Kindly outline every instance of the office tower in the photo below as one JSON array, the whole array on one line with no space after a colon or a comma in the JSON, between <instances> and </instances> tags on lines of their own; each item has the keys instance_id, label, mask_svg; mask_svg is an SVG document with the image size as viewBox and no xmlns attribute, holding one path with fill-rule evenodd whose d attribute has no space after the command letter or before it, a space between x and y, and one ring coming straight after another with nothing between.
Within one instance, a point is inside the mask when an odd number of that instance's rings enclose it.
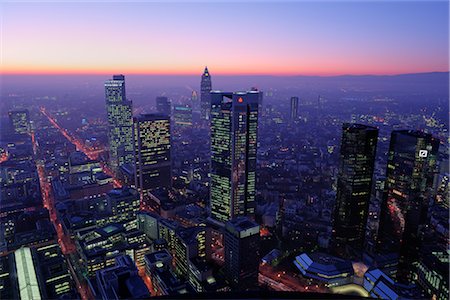
<instances>
[{"instance_id":1,"label":"office tower","mask_svg":"<svg viewBox=\"0 0 450 300\"><path fill-rule=\"evenodd\" d=\"M343 248L350 247L359 252L362 251L363 247L372 183L378 134L378 129L373 127L359 124L349 123L344 123L342 127L342 137L340 153L340 163L337 186L337 192L334 215L333 238L333 247L336 253L343 254Z\"/></svg>"},{"instance_id":2,"label":"office tower","mask_svg":"<svg viewBox=\"0 0 450 300\"><path fill-rule=\"evenodd\" d=\"M210 208L211 216L217 221L223 223L235 217L245 215L253 218L255 211L255 184L257 141L258 107L258 101L260 92L256 91L230 93L215 91L211 93L211 169Z\"/></svg>"},{"instance_id":3,"label":"office tower","mask_svg":"<svg viewBox=\"0 0 450 300\"><path fill-rule=\"evenodd\" d=\"M297 120L298 115L298 111L299 99L298 97L291 97L290 104L290 120L293 121Z\"/></svg>"},{"instance_id":4,"label":"office tower","mask_svg":"<svg viewBox=\"0 0 450 300\"><path fill-rule=\"evenodd\" d=\"M148 193L153 189L160 187L171 187L171 154L170 119L168 115L149 114L145 114L134 118L133 134L135 139L135 164L136 168L135 177L135 184L141 196L141 202L148 198Z\"/></svg>"},{"instance_id":5,"label":"office tower","mask_svg":"<svg viewBox=\"0 0 450 300\"><path fill-rule=\"evenodd\" d=\"M182 127L188 126L192 126L193 122L192 117L192 108L190 105L186 104L184 105L175 105L174 108L173 113L173 117L175 124L176 125Z\"/></svg>"},{"instance_id":6,"label":"office tower","mask_svg":"<svg viewBox=\"0 0 450 300\"><path fill-rule=\"evenodd\" d=\"M224 239L225 273L232 286L240 290L245 290L254 289L258 284L259 263L260 259L258 251L260 243L259 225L247 217L238 217L227 222L225 226Z\"/></svg>"},{"instance_id":7,"label":"office tower","mask_svg":"<svg viewBox=\"0 0 450 300\"><path fill-rule=\"evenodd\" d=\"M380 219L377 244L378 250L384 253L397 253L399 258L396 274L397 281L406 282L411 280L413 265L416 261L419 250L421 237L421 230L427 221L427 214L436 166L436 161L439 145L439 140L426 133L418 131L399 130L392 132L388 157L384 197L381 207Z\"/></svg>"},{"instance_id":8,"label":"office tower","mask_svg":"<svg viewBox=\"0 0 450 300\"><path fill-rule=\"evenodd\" d=\"M201 108L201 119L205 120L209 120L210 114L210 108L211 96L210 94L212 87L211 77L207 68L206 66L205 69L201 77L201 92L200 96Z\"/></svg>"},{"instance_id":9,"label":"office tower","mask_svg":"<svg viewBox=\"0 0 450 300\"><path fill-rule=\"evenodd\" d=\"M119 188L113 189L106 193L106 200L107 206L106 210L111 214L111 221L118 222L124 222L131 221L136 222L137 212L139 211L140 203L140 199L138 191L132 188L126 187Z\"/></svg>"},{"instance_id":10,"label":"office tower","mask_svg":"<svg viewBox=\"0 0 450 300\"><path fill-rule=\"evenodd\" d=\"M192 110L195 112L200 112L200 104L198 96L196 91L194 89L191 94L191 102Z\"/></svg>"},{"instance_id":11,"label":"office tower","mask_svg":"<svg viewBox=\"0 0 450 300\"><path fill-rule=\"evenodd\" d=\"M29 134L30 132L30 126L29 111L25 109L26 110L16 110L10 111L8 112L9 120L12 131L16 134Z\"/></svg>"},{"instance_id":12,"label":"office tower","mask_svg":"<svg viewBox=\"0 0 450 300\"><path fill-rule=\"evenodd\" d=\"M167 97L162 96L156 98L156 105L157 111L158 113L163 115L170 116L171 114L171 103Z\"/></svg>"},{"instance_id":13,"label":"office tower","mask_svg":"<svg viewBox=\"0 0 450 300\"><path fill-rule=\"evenodd\" d=\"M189 264L190 260L195 258L206 259L208 241L211 245L211 241L207 239L209 229L205 226L194 226L196 227L185 228L177 230L176 232L173 249L168 249L174 253L173 259L174 257L175 272L179 275L184 277L188 277L190 272L189 268Z\"/></svg>"},{"instance_id":14,"label":"office tower","mask_svg":"<svg viewBox=\"0 0 450 300\"><path fill-rule=\"evenodd\" d=\"M261 93L263 92L259 93L258 106L258 110L260 114L262 113L263 97L263 93ZM249 90L254 91L258 91L260 90L256 87L253 87Z\"/></svg>"},{"instance_id":15,"label":"office tower","mask_svg":"<svg viewBox=\"0 0 450 300\"><path fill-rule=\"evenodd\" d=\"M417 268L417 278L416 283L429 295L429 299L447 300L449 296L449 267L450 259L448 251L436 250L431 248L422 250L421 257L418 261Z\"/></svg>"},{"instance_id":16,"label":"office tower","mask_svg":"<svg viewBox=\"0 0 450 300\"><path fill-rule=\"evenodd\" d=\"M125 90L125 77L122 75L114 75L113 79L105 81L106 109L107 107L108 127L109 153L110 165L114 172L118 173L119 168L123 165L128 163L132 164L134 160L133 154L132 118L132 102L127 100Z\"/></svg>"}]
</instances>

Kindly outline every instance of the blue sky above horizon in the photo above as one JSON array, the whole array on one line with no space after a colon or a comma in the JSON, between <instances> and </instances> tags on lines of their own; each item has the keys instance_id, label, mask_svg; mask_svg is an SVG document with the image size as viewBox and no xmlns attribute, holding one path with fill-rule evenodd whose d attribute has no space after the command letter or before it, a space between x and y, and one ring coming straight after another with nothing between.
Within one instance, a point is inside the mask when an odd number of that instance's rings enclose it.
<instances>
[{"instance_id":1,"label":"blue sky above horizon","mask_svg":"<svg viewBox=\"0 0 450 300\"><path fill-rule=\"evenodd\" d=\"M114 73L120 70L124 73L147 74L196 74L206 65L217 74L329 75L350 74L391 74L442 71L448 71L449 17L449 3L445 1L354 1L350 2L336 1L287 1L282 3L269 1L223 2L170 1L165 3L149 1L130 2L92 1L76 2L14 2L0 3L2 19L1 34L1 56L2 72L6 74L23 73Z\"/></svg>"}]
</instances>

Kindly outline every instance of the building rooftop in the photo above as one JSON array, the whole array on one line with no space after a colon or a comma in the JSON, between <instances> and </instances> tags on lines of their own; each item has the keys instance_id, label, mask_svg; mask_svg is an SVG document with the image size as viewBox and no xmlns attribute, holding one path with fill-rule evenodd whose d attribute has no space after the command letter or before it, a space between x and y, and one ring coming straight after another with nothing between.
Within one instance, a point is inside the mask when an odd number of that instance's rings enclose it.
<instances>
[{"instance_id":1,"label":"building rooftop","mask_svg":"<svg viewBox=\"0 0 450 300\"><path fill-rule=\"evenodd\" d=\"M346 278L354 274L354 270L351 261L344 260L327 254L321 253L313 253L311 254L303 253L296 257L294 263L301 273L306 276L324 281L329 281L337 279Z\"/></svg>"},{"instance_id":2,"label":"building rooftop","mask_svg":"<svg viewBox=\"0 0 450 300\"><path fill-rule=\"evenodd\" d=\"M227 226L231 226L232 227L236 230L238 231L242 231L250 229L254 227L260 226L255 222L248 218L244 217L238 217L234 219L233 219L228 222L227 221Z\"/></svg>"}]
</instances>

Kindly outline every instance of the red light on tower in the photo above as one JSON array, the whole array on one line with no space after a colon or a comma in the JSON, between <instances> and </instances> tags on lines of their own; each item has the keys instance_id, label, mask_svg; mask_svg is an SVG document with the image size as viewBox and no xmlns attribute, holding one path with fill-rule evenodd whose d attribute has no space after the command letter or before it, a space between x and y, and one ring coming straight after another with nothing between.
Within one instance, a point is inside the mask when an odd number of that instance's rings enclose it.
<instances>
[{"instance_id":1,"label":"red light on tower","mask_svg":"<svg viewBox=\"0 0 450 300\"><path fill-rule=\"evenodd\" d=\"M239 97L238 100L239 103L242 103L243 101L242 97Z\"/></svg>"}]
</instances>

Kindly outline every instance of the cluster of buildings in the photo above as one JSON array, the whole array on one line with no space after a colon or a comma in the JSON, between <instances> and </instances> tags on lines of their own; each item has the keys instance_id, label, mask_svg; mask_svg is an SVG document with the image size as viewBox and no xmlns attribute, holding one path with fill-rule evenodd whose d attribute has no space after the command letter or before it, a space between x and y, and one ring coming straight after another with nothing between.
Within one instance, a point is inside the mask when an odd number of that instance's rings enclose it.
<instances>
[{"instance_id":1,"label":"cluster of buildings","mask_svg":"<svg viewBox=\"0 0 450 300\"><path fill-rule=\"evenodd\" d=\"M333 130L340 121L321 114L325 100L319 96L315 113L301 114L302 104L298 97L291 97L287 117L269 105L262 106L263 93L254 88L245 92L225 92L213 90L210 72L205 68L201 81L200 100L194 91L191 97L192 103L173 105L167 96L156 98L156 113L133 115L133 103L127 98L124 75L114 75L105 85L109 148L107 163L81 146L61 138L61 133L42 116L33 130L27 111L10 111L11 142L1 148L0 177L1 181L0 298L24 298L37 299L77 297L101 299L138 299L156 296L235 291L245 292L265 288L259 284L260 265L291 259L300 276L331 291L346 286L356 286L364 296L387 299L430 296L443 300L448 293L448 226L442 225L448 218L448 175L439 175L440 143L433 135L416 130L392 130L386 155L379 150L380 131L377 127L355 123L343 123L340 141ZM324 123L322 140L314 140L314 131L303 130ZM382 172L380 158L385 156L386 168ZM266 248L275 249L262 259Z\"/></svg>"}]
</instances>

